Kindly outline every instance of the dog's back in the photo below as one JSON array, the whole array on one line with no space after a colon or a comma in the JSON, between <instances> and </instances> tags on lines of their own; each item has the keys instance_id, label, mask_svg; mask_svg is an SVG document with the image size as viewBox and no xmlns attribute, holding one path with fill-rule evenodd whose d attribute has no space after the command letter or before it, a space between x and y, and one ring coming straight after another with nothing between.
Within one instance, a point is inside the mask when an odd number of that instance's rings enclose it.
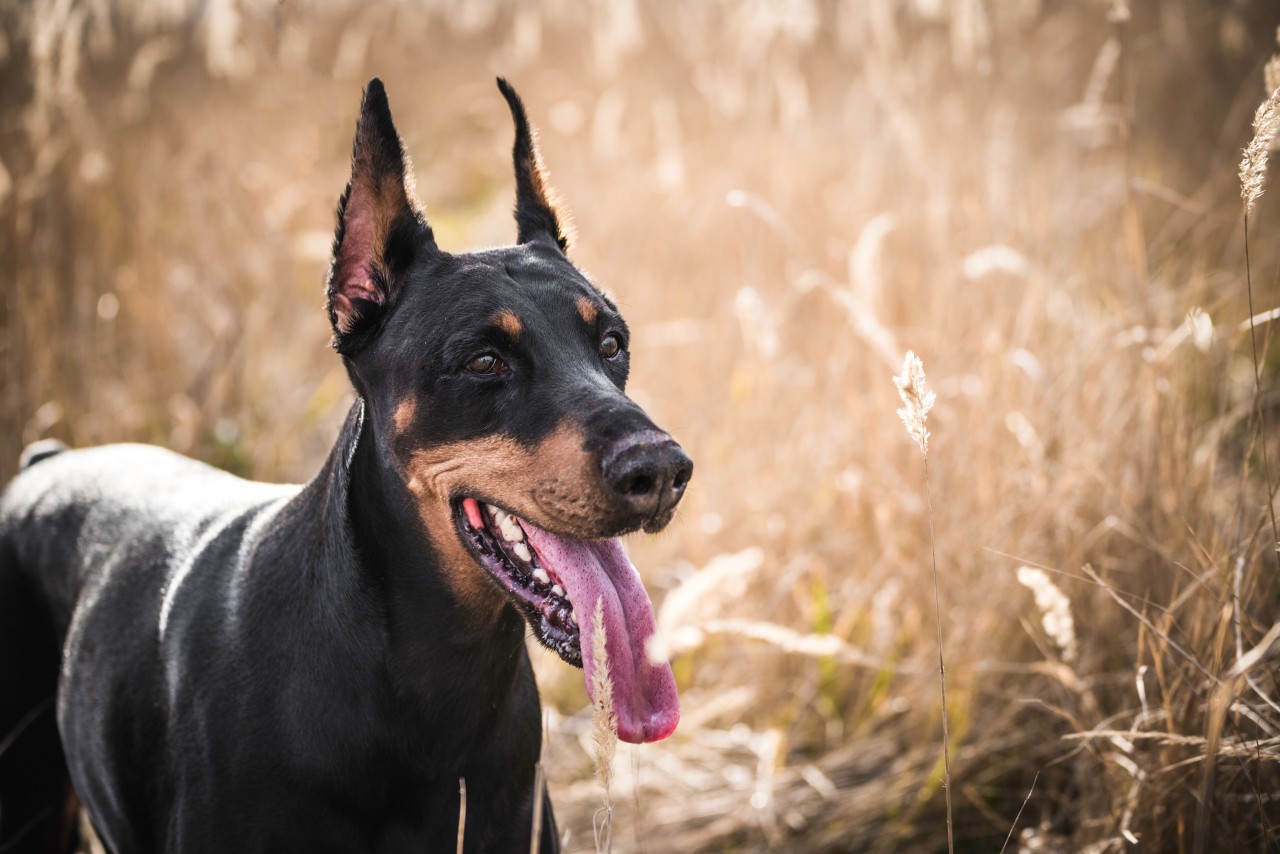
<instances>
[{"instance_id":1,"label":"dog's back","mask_svg":"<svg viewBox=\"0 0 1280 854\"><path fill-rule=\"evenodd\" d=\"M36 445L23 455L27 465L0 497L0 539L15 570L37 587L55 609L53 616L61 640L82 588L113 568L137 575L137 582L162 592L155 573L165 570L182 552L199 547L199 540L209 538L211 526L225 526L237 516L296 493L298 488L246 481L202 463L155 446L123 444L73 451ZM143 602L131 603L142 617Z\"/></svg>"},{"instance_id":2,"label":"dog's back","mask_svg":"<svg viewBox=\"0 0 1280 854\"><path fill-rule=\"evenodd\" d=\"M64 647L69 665L64 672L105 685L126 684L162 697L171 694L156 684L157 670L149 664L162 655L164 622L169 618L185 573L197 569L194 561L182 561L183 554L198 555L218 536L226 536L228 550L243 541L237 535L261 509L286 500L297 489L251 483L165 450L143 445L118 445L70 452L58 443L37 443L22 454L23 469L0 497L0 737L8 748L0 750L0 847L14 844L13 850L50 851L70 845L67 775L56 724L81 725L79 710L54 707ZM93 643L80 644L81 636L93 637ZM112 704L108 700L100 708L108 714Z\"/></svg>"}]
</instances>

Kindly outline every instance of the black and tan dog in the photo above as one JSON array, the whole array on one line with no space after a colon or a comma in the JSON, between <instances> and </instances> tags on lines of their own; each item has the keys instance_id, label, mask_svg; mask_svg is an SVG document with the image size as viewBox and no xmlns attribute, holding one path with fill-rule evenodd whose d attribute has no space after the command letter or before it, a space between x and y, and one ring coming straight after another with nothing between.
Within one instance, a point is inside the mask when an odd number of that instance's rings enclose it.
<instances>
[{"instance_id":1,"label":"black and tan dog","mask_svg":"<svg viewBox=\"0 0 1280 854\"><path fill-rule=\"evenodd\" d=\"M528 851L534 808L542 809L542 852L559 850L549 801L532 802L542 734L539 699L523 641L526 628L565 660L593 673L593 614L600 608L620 737L634 743L666 737L680 714L671 668L651 657L654 620L647 594L616 537L668 524L693 468L681 448L623 394L628 372L628 331L614 304L574 267L521 101L499 80L515 121L518 245L455 256L440 249L409 188L410 174L379 80L365 91L354 147L352 178L340 206L327 298L334 339L359 397L325 466L302 488L249 483L156 447L133 446L31 451L0 505L0 850L56 851L73 786L109 852L452 852L456 844L460 778L466 781L466 850Z\"/></svg>"}]
</instances>

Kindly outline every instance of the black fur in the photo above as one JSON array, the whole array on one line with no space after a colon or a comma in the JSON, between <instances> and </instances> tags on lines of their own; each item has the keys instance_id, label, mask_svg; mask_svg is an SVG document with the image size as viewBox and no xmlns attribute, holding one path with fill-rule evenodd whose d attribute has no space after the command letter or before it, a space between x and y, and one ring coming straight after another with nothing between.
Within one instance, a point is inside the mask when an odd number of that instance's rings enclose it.
<instances>
[{"instance_id":1,"label":"black fur","mask_svg":"<svg viewBox=\"0 0 1280 854\"><path fill-rule=\"evenodd\" d=\"M498 78L498 86L508 103L516 128L513 150L517 189L517 202L515 212L518 228L517 242L524 243L543 237L550 237L563 252L569 249L569 240L562 226L544 174L535 134L519 96L504 78Z\"/></svg>"},{"instance_id":2,"label":"black fur","mask_svg":"<svg viewBox=\"0 0 1280 854\"><path fill-rule=\"evenodd\" d=\"M405 483L413 453L499 438L530 448L568 423L580 432L588 470L623 439L662 434L623 393L628 367L625 323L552 240L456 256L437 249L428 224L416 212L397 217L379 257L359 259L388 276L354 328L337 339L359 397L320 473L302 488L250 483L157 447L121 445L81 450L35 449L0 500L0 740L0 843L4 851L47 852L74 841L60 828L73 784L109 852L452 852L456 842L460 777L467 783L466 851L529 851L533 809L542 809L541 852L560 850L549 798L534 803L534 776L541 749L541 712L524 639L527 626L479 564L450 550L451 529L427 529L430 509ZM601 475L582 486L591 516L537 523L564 536L599 538L666 524L684 483L642 512L608 490ZM366 92L352 169L403 180L406 168L381 84L374 80ZM645 453L661 453L688 478L689 461L668 437ZM467 368L479 351L500 356L504 371L483 376ZM519 315L524 325L515 339L492 325L500 309ZM621 337L622 352L603 358L599 341L608 333ZM345 194L334 249L341 252L348 208ZM480 594L461 595L459 583L479 575ZM581 300L599 311L588 324Z\"/></svg>"}]
</instances>

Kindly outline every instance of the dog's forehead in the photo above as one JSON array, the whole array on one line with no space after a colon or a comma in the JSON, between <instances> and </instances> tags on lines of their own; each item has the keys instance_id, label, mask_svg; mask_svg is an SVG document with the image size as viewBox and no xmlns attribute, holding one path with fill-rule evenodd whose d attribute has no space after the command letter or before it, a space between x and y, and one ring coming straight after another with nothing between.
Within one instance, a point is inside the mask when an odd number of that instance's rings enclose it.
<instances>
[{"instance_id":1,"label":"dog's forehead","mask_svg":"<svg viewBox=\"0 0 1280 854\"><path fill-rule=\"evenodd\" d=\"M578 305L584 299L604 305L598 289L558 249L536 243L481 251L461 257L470 294L481 299L491 299L503 307L519 312L521 308L537 307L538 311L556 314L578 312Z\"/></svg>"},{"instance_id":2,"label":"dog's forehead","mask_svg":"<svg viewBox=\"0 0 1280 854\"><path fill-rule=\"evenodd\" d=\"M536 242L491 250L478 256L494 269L499 270L519 286L537 291L546 289L550 286L567 286L572 289L589 288L589 284L584 275L557 249Z\"/></svg>"},{"instance_id":3,"label":"dog's forehead","mask_svg":"<svg viewBox=\"0 0 1280 854\"><path fill-rule=\"evenodd\" d=\"M403 289L401 301L387 328L395 331L388 346L409 346L425 334L437 340L483 333L484 329L501 329L524 346L537 347L540 343L573 339L617 313L612 304L556 247L534 243L461 254L440 253L423 260L412 274L414 281Z\"/></svg>"}]
</instances>

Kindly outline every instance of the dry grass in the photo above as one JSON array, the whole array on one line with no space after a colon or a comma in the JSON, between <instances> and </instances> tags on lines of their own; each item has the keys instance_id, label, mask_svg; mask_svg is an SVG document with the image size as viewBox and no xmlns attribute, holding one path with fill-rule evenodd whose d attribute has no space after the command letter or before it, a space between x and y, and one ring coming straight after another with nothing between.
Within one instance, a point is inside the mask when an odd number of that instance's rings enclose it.
<instances>
[{"instance_id":1,"label":"dry grass","mask_svg":"<svg viewBox=\"0 0 1280 854\"><path fill-rule=\"evenodd\" d=\"M418 192L446 249L510 241L509 121L491 79L500 72L517 85L542 129L543 153L579 225L578 261L614 292L635 329L634 395L696 458L699 472L669 533L630 544L655 599L682 692L684 721L672 740L616 754L613 851L940 850L947 844L927 525L915 450L902 441L887 380L909 343L926 360L937 395L930 452L944 608L956 847L996 851L1025 802L1011 846L1027 851L1193 850L1197 844L1263 851L1280 836L1280 696L1271 641L1280 595L1264 458L1280 459L1278 415L1276 192L1261 196L1249 216L1258 351L1256 395L1236 170L1277 44L1273 4L1175 0L1109 12L1104 5L905 0L511 5L455 0L318 6L221 1L121 6L74 1L11 4L2 15L0 110L0 470L11 471L22 443L50 433L79 445L128 439L159 442L257 477L303 479L318 466L349 400L345 375L327 344L319 291L361 85L383 75L416 166ZM590 850L599 794L589 752L592 713L578 672L534 654L551 721L545 759L551 792L573 851ZM1075 642L1072 656L1046 625L1045 598L1018 581L1023 568L1039 570L1068 602Z\"/></svg>"},{"instance_id":2,"label":"dry grass","mask_svg":"<svg viewBox=\"0 0 1280 854\"><path fill-rule=\"evenodd\" d=\"M943 783L946 809L947 847L949 854L954 854L954 841L952 787L950 764L951 749L946 688L946 673L944 657L944 633L936 551L933 504L928 472L928 442L930 434L927 428L927 414L936 402L936 393L926 390L923 364L913 351L908 350L905 356L901 376L892 377L904 407L896 411L908 434L920 449L923 466L930 549L931 580L934 598L935 629L937 642L942 738Z\"/></svg>"},{"instance_id":3,"label":"dry grass","mask_svg":"<svg viewBox=\"0 0 1280 854\"><path fill-rule=\"evenodd\" d=\"M600 788L603 803L592 820L596 854L607 854L612 850L613 816L612 786L614 777L613 766L617 743L617 719L613 704L613 686L606 646L607 633L603 618L603 600L598 598L592 616L592 658L594 669L590 694L594 698L592 717L592 754L595 770L595 778Z\"/></svg>"}]
</instances>

